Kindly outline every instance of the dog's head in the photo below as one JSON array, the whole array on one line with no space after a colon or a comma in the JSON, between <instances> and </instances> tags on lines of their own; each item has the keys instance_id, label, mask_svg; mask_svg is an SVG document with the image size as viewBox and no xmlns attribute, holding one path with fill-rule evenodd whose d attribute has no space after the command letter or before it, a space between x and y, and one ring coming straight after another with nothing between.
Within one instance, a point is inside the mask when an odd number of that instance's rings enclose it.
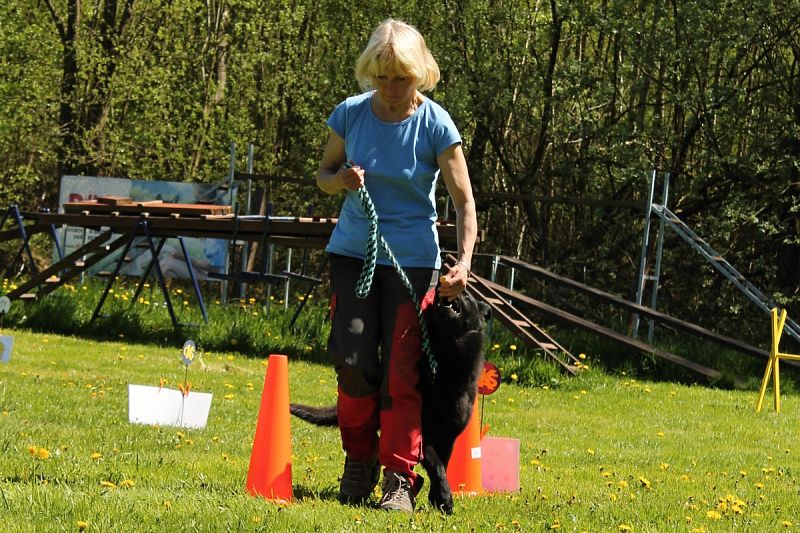
<instances>
[{"instance_id":1,"label":"dog's head","mask_svg":"<svg viewBox=\"0 0 800 533\"><path fill-rule=\"evenodd\" d=\"M447 300L436 298L434 305L428 308L428 320L432 327L442 331L447 331L458 334L473 331L482 332L486 321L490 318L491 313L488 305L484 302L478 302L468 291L463 291L454 300Z\"/></svg>"}]
</instances>

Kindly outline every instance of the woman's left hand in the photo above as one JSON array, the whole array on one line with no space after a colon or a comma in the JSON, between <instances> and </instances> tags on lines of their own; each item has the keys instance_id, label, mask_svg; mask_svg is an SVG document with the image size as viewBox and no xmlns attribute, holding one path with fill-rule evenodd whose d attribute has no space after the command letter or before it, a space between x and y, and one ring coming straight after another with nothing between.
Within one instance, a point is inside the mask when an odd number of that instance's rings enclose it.
<instances>
[{"instance_id":1,"label":"woman's left hand","mask_svg":"<svg viewBox=\"0 0 800 533\"><path fill-rule=\"evenodd\" d=\"M469 274L467 267L463 263L459 262L452 266L447 274L441 276L439 280L439 287L438 289L440 298L445 298L449 300L455 299L459 294L465 290Z\"/></svg>"}]
</instances>

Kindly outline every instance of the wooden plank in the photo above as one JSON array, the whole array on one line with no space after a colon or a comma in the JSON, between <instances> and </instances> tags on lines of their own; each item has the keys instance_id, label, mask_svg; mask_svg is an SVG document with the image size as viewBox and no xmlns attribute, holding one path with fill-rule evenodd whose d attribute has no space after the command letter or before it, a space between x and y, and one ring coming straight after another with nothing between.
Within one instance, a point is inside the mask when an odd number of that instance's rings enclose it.
<instances>
[{"instance_id":1,"label":"wooden plank","mask_svg":"<svg viewBox=\"0 0 800 533\"><path fill-rule=\"evenodd\" d=\"M264 235L265 223L263 218L227 217L186 217L174 218L166 216L151 216L147 221L153 236L175 237L179 236L233 239L235 226L237 240L250 241L261 241ZM127 231L138 222L140 217L123 213L114 218L107 213L77 213L26 213L26 215L42 224L65 224L70 226L92 228L107 227L117 231ZM328 240L338 220L334 218L300 217L277 218L268 220L267 231L269 238L306 238ZM456 226L445 221L437 223L437 229L441 241L454 241L457 237ZM317 242L312 242L312 246L317 246Z\"/></svg>"},{"instance_id":2,"label":"wooden plank","mask_svg":"<svg viewBox=\"0 0 800 533\"><path fill-rule=\"evenodd\" d=\"M98 204L109 205L134 205L133 200L128 197L125 197L110 195L106 196L102 196L95 199Z\"/></svg>"},{"instance_id":3,"label":"wooden plank","mask_svg":"<svg viewBox=\"0 0 800 533\"><path fill-rule=\"evenodd\" d=\"M718 380L721 376L720 372L672 353L657 348L638 340L626 336L622 334L566 312L487 280L481 280L501 294L510 298L517 304L523 304L545 314L558 321L569 325L578 327L628 348L647 354L651 354L704 376L711 380Z\"/></svg>"},{"instance_id":4,"label":"wooden plank","mask_svg":"<svg viewBox=\"0 0 800 533\"><path fill-rule=\"evenodd\" d=\"M65 213L78 213L87 211L91 214L103 214L113 212L130 215L138 215L145 211L151 214L160 214L168 216L173 213L177 213L188 216L199 216L203 214L225 214L230 212L230 206L224 205L198 204L188 204L157 202L136 202L129 204L104 204L93 200L80 202L65 202L63 206Z\"/></svg>"},{"instance_id":5,"label":"wooden plank","mask_svg":"<svg viewBox=\"0 0 800 533\"><path fill-rule=\"evenodd\" d=\"M697 325L675 318L645 306L638 305L620 297L570 279L555 274L542 268L508 256L501 256L501 260L509 266L528 272L539 277L590 296L595 297L607 303L639 314L658 322L711 341L728 348L761 360L769 359L769 352L746 343L714 332Z\"/></svg>"},{"instance_id":6,"label":"wooden plank","mask_svg":"<svg viewBox=\"0 0 800 533\"><path fill-rule=\"evenodd\" d=\"M561 346L545 332L527 319L520 311L498 296L497 292L480 277L471 274L470 280L473 281L467 287L471 294L489 304L495 317L507 326L511 331L516 333L522 340L539 348L565 371L573 376L576 371L574 366L562 361L557 352L561 352L571 360L578 361L570 352ZM451 263L455 261L454 256L448 254L447 258ZM526 327L519 327L519 322L524 322ZM501 303L489 303L490 299ZM553 350L550 346L558 350Z\"/></svg>"},{"instance_id":7,"label":"wooden plank","mask_svg":"<svg viewBox=\"0 0 800 533\"><path fill-rule=\"evenodd\" d=\"M111 237L111 231L107 231L80 248L71 253L60 261L43 270L7 294L8 298L12 300L16 298L20 298L30 290L42 284L48 278L67 268L74 268L74 264L79 258L93 250L95 250Z\"/></svg>"}]
</instances>

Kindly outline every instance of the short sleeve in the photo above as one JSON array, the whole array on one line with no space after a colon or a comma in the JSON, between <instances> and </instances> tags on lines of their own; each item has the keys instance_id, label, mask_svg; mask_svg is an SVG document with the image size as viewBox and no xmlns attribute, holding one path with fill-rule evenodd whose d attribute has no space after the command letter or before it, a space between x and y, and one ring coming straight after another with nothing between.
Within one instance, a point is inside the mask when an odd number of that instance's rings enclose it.
<instances>
[{"instance_id":1,"label":"short sleeve","mask_svg":"<svg viewBox=\"0 0 800 533\"><path fill-rule=\"evenodd\" d=\"M434 144L435 152L437 157L443 153L447 149L453 145L462 143L462 139L455 124L447 111L442 110L437 118L434 137Z\"/></svg>"},{"instance_id":2,"label":"short sleeve","mask_svg":"<svg viewBox=\"0 0 800 533\"><path fill-rule=\"evenodd\" d=\"M347 102L342 102L336 106L326 122L331 129L333 131L343 139L346 137L347 126L346 122L347 112L346 114Z\"/></svg>"}]
</instances>

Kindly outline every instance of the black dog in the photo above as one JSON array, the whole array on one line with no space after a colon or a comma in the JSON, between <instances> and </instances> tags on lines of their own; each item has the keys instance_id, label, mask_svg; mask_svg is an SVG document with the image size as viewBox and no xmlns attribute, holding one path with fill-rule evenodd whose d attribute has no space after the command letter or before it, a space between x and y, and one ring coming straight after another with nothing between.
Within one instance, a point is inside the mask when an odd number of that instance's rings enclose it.
<instances>
[{"instance_id":1,"label":"black dog","mask_svg":"<svg viewBox=\"0 0 800 533\"><path fill-rule=\"evenodd\" d=\"M431 346L437 362L436 379L432 376L427 357L422 356L419 364L422 413L423 466L430 477L429 501L433 507L451 515L453 509L452 493L446 475L446 468L452 452L455 439L463 432L471 416L477 391L477 386L484 364L483 335L484 325L490 314L488 305L477 301L465 291L451 302L437 302L426 309L425 314ZM290 410L292 414L316 425L337 426L336 406L317 408L291 403ZM422 479L419 475L413 491L418 492L422 485Z\"/></svg>"}]
</instances>

